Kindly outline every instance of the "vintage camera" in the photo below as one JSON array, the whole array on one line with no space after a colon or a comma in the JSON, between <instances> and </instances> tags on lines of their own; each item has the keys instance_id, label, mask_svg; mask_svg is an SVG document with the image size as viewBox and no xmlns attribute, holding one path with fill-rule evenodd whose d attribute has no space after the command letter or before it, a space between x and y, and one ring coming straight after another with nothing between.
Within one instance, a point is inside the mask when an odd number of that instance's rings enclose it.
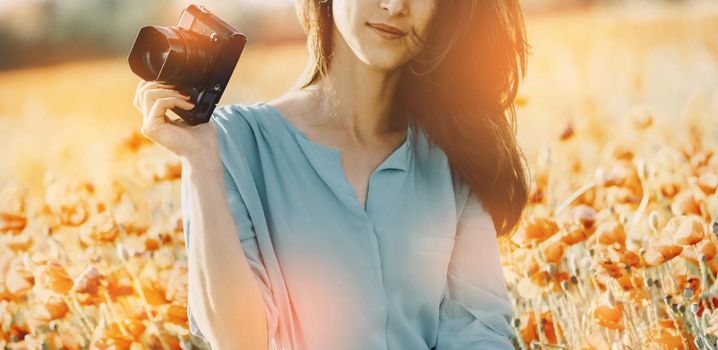
<instances>
[{"instance_id":1,"label":"vintage camera","mask_svg":"<svg viewBox=\"0 0 718 350\"><path fill-rule=\"evenodd\" d=\"M224 91L246 43L246 36L210 12L203 6L190 5L182 11L178 26L173 27L147 26L140 29L128 57L130 68L137 75L147 81L159 81L175 85L176 90L189 96L195 107L191 110L176 108L170 110L191 125L195 125L208 122Z\"/></svg>"}]
</instances>

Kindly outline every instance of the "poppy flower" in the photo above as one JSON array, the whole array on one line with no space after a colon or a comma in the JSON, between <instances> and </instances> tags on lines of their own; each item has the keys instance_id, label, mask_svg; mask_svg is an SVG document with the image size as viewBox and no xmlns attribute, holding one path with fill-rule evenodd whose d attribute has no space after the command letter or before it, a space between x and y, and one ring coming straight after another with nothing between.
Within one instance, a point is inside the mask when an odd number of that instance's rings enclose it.
<instances>
[{"instance_id":1,"label":"poppy flower","mask_svg":"<svg viewBox=\"0 0 718 350\"><path fill-rule=\"evenodd\" d=\"M697 183L698 185L705 194L710 195L715 193L718 186L718 174L716 174L717 170L703 170L698 178Z\"/></svg>"},{"instance_id":2,"label":"poppy flower","mask_svg":"<svg viewBox=\"0 0 718 350\"><path fill-rule=\"evenodd\" d=\"M609 291L605 291L605 292L595 299L594 299L589 308L589 316L599 325L606 328L618 330L623 330L624 328L622 321L622 312L620 306L616 305L614 300L612 299Z\"/></svg>"},{"instance_id":3,"label":"poppy flower","mask_svg":"<svg viewBox=\"0 0 718 350\"><path fill-rule=\"evenodd\" d=\"M105 211L100 213L95 214L81 227L80 234L80 239L84 244L89 246L97 244L108 243L113 242L116 238L119 232L119 229L111 213Z\"/></svg>"},{"instance_id":4,"label":"poppy flower","mask_svg":"<svg viewBox=\"0 0 718 350\"><path fill-rule=\"evenodd\" d=\"M705 235L705 226L702 220L692 216L679 215L671 218L663 229L663 235L673 237L673 241L678 245L692 245L701 241Z\"/></svg>"},{"instance_id":5,"label":"poppy flower","mask_svg":"<svg viewBox=\"0 0 718 350\"><path fill-rule=\"evenodd\" d=\"M683 252L683 247L673 244L666 236L658 237L654 237L650 239L644 258L648 266L656 266L671 260Z\"/></svg>"},{"instance_id":6,"label":"poppy flower","mask_svg":"<svg viewBox=\"0 0 718 350\"><path fill-rule=\"evenodd\" d=\"M4 212L0 211L0 234L10 233L14 234L18 234L23 231L27 224L27 219L24 214L20 213L16 213Z\"/></svg>"},{"instance_id":7,"label":"poppy flower","mask_svg":"<svg viewBox=\"0 0 718 350\"><path fill-rule=\"evenodd\" d=\"M35 278L35 286L43 290L51 292L58 295L65 295L69 292L73 285L73 282L64 267L57 260L50 260L50 261L40 266L36 269L34 274Z\"/></svg>"},{"instance_id":8,"label":"poppy flower","mask_svg":"<svg viewBox=\"0 0 718 350\"><path fill-rule=\"evenodd\" d=\"M609 246L614 244L620 247L625 247L626 234L621 223L615 218L612 218L600 224L597 228L595 234L598 243Z\"/></svg>"},{"instance_id":9,"label":"poppy flower","mask_svg":"<svg viewBox=\"0 0 718 350\"><path fill-rule=\"evenodd\" d=\"M663 320L655 324L649 329L647 339L647 349L655 350L684 349L683 342L681 338L680 331L676 330L672 320Z\"/></svg>"},{"instance_id":10,"label":"poppy flower","mask_svg":"<svg viewBox=\"0 0 718 350\"><path fill-rule=\"evenodd\" d=\"M75 292L93 295L97 295L100 285L100 281L103 277L95 266L89 266L73 281Z\"/></svg>"},{"instance_id":11,"label":"poppy flower","mask_svg":"<svg viewBox=\"0 0 718 350\"><path fill-rule=\"evenodd\" d=\"M675 216L688 215L694 215L701 216L703 215L703 211L699 202L696 198L693 193L690 189L684 189L677 194L673 199L671 205L671 210Z\"/></svg>"},{"instance_id":12,"label":"poppy flower","mask_svg":"<svg viewBox=\"0 0 718 350\"><path fill-rule=\"evenodd\" d=\"M516 232L512 237L512 241L513 241L520 246L524 247L540 243L552 236L560 230L558 226L550 217L535 216L527 219L522 226L522 229Z\"/></svg>"}]
</instances>

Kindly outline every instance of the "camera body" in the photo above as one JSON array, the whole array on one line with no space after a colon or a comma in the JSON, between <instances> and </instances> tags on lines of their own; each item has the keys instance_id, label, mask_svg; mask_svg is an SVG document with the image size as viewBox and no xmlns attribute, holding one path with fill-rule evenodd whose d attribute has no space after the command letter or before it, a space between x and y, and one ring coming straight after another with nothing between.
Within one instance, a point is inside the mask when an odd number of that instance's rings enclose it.
<instances>
[{"instance_id":1,"label":"camera body","mask_svg":"<svg viewBox=\"0 0 718 350\"><path fill-rule=\"evenodd\" d=\"M202 6L190 5L182 11L178 25L173 27L147 26L140 29L129 55L128 60L131 70L145 81L158 81L174 85L176 90L189 96L195 106L191 111L173 107L171 111L191 125L195 125L208 122L228 83L246 43L246 36L241 33Z\"/></svg>"}]
</instances>

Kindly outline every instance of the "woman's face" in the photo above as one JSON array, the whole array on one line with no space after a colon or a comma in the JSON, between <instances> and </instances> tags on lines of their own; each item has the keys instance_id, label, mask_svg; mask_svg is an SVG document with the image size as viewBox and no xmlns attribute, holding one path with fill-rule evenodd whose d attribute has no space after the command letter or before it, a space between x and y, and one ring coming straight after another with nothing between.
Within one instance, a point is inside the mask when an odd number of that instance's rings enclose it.
<instances>
[{"instance_id":1,"label":"woman's face","mask_svg":"<svg viewBox=\"0 0 718 350\"><path fill-rule=\"evenodd\" d=\"M437 7L438 0L333 0L332 7L332 17L334 21L335 28L359 60L376 70L383 71L390 71L398 68L418 54L423 48L412 32L412 28L422 40L426 39L428 27ZM392 36L378 32L370 26L382 24L395 27L406 34L399 36Z\"/></svg>"}]
</instances>

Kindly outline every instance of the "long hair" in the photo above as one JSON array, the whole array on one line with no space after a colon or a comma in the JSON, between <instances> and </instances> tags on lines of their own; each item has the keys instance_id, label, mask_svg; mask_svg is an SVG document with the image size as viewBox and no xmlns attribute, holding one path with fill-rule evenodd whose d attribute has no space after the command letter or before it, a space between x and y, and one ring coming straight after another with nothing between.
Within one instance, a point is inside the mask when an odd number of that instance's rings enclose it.
<instances>
[{"instance_id":1,"label":"long hair","mask_svg":"<svg viewBox=\"0 0 718 350\"><path fill-rule=\"evenodd\" d=\"M471 194L477 195L491 216L498 235L509 233L515 230L527 204L529 188L528 169L526 159L516 141L516 120L514 104L520 78L524 77L529 49L519 0L458 0L440 2L423 45L424 49L408 62L399 80L392 105L392 111L408 116L411 127L422 129L433 147L438 146L446 153L454 181L462 181L469 186ZM318 0L297 0L296 11L307 37L308 63L296 86L303 88L313 84L325 77L332 58L332 33L331 0L321 4Z\"/></svg>"}]
</instances>

